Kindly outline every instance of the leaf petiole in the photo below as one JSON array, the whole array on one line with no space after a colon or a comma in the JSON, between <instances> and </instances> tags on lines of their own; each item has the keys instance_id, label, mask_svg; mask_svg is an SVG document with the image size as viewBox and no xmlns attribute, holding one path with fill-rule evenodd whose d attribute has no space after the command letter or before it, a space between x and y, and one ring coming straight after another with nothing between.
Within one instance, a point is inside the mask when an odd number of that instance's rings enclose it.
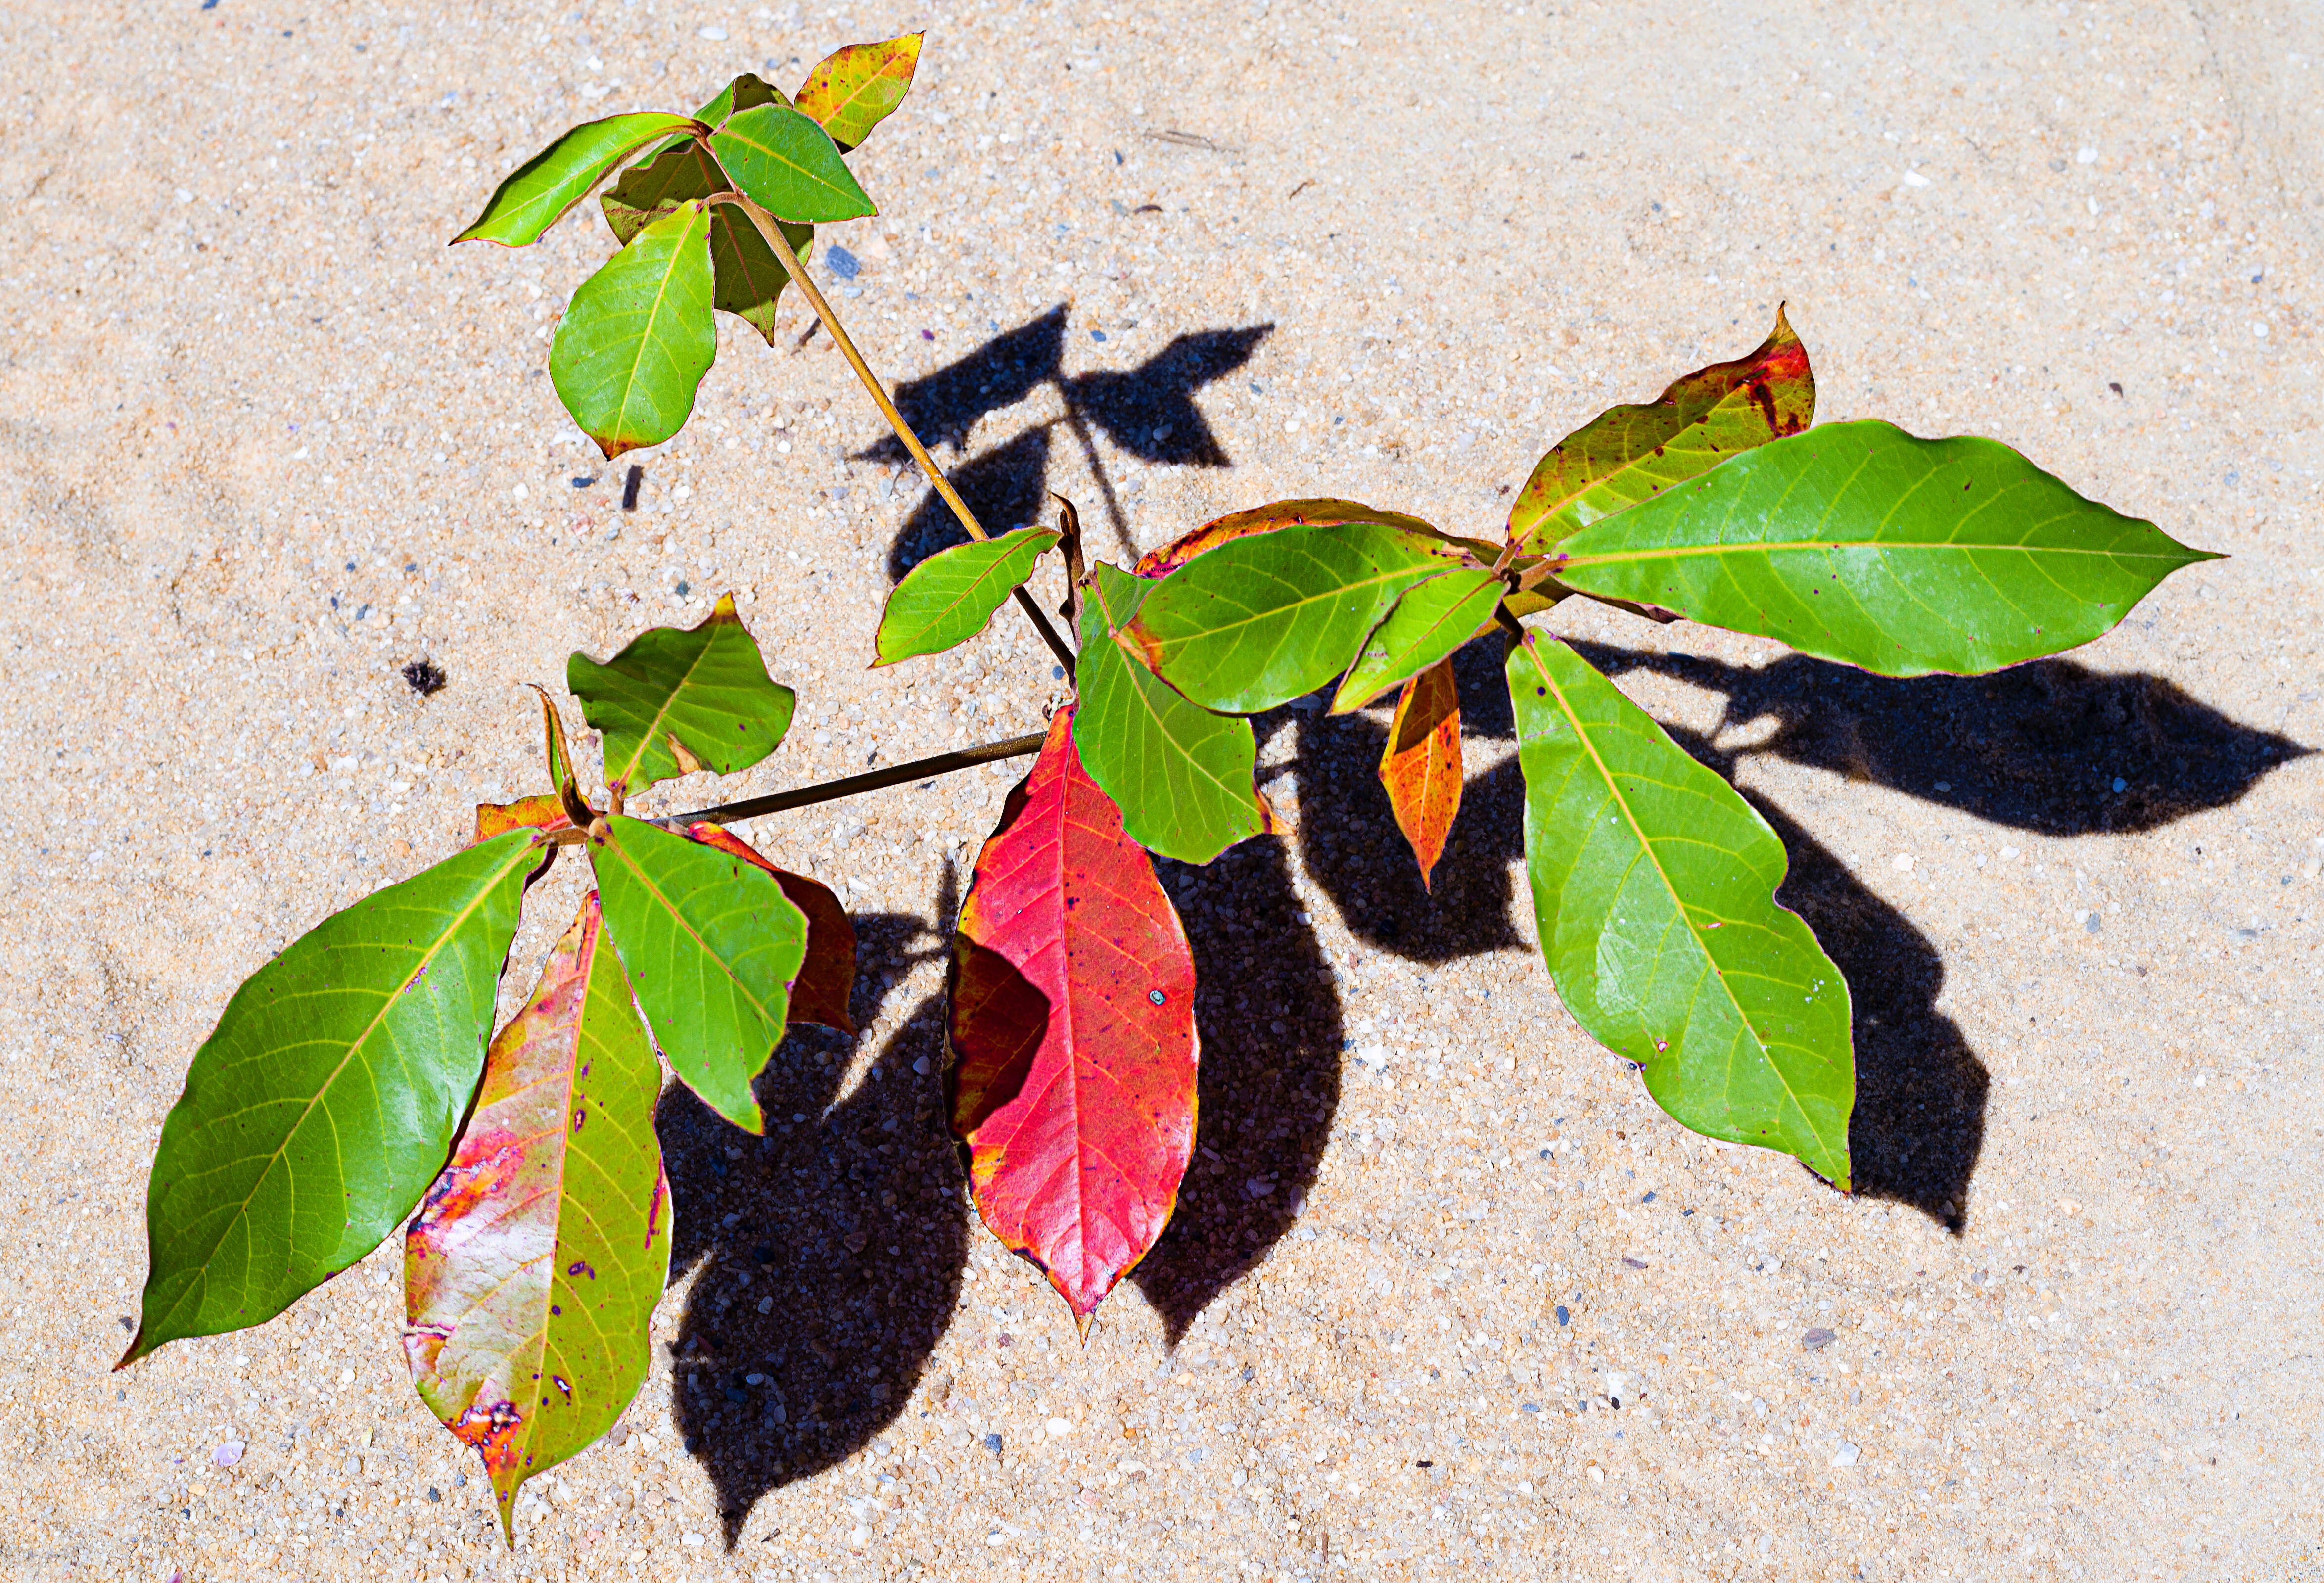
<instances>
[{"instance_id":1,"label":"leaf petiole","mask_svg":"<svg viewBox=\"0 0 2324 1583\"><path fill-rule=\"evenodd\" d=\"M681 833L698 822L727 824L831 801L997 761L1038 753L1046 739L1043 733L1037 732L931 757L881 769L741 801L641 822ZM580 844L591 839L589 827L562 829L543 836L541 844L555 847Z\"/></svg>"},{"instance_id":2,"label":"leaf petiole","mask_svg":"<svg viewBox=\"0 0 2324 1583\"><path fill-rule=\"evenodd\" d=\"M821 324L848 361L869 396L935 489L973 539L985 540L991 537L955 490L894 403L884 385L872 370L770 213L742 193L716 194L712 201L736 204L748 216L810 305ZM1015 591L1015 598L1071 681L1076 671L1075 654L1056 631L1028 591L1021 587Z\"/></svg>"}]
</instances>

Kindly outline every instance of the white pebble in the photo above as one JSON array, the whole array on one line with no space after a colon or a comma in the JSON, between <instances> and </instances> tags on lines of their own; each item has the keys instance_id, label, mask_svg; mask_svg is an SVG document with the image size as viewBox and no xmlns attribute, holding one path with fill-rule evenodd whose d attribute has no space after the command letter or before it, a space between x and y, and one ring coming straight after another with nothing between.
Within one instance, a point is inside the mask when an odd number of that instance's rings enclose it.
<instances>
[{"instance_id":1,"label":"white pebble","mask_svg":"<svg viewBox=\"0 0 2324 1583\"><path fill-rule=\"evenodd\" d=\"M1837 1468L1856 1467L1860 1458L1860 1448L1853 1442L1843 1442L1840 1449L1831 1460L1831 1466Z\"/></svg>"},{"instance_id":2,"label":"white pebble","mask_svg":"<svg viewBox=\"0 0 2324 1583\"><path fill-rule=\"evenodd\" d=\"M1915 860L1912 854L1899 853L1895 856L1892 866L1900 872L1912 872L1914 867Z\"/></svg>"},{"instance_id":3,"label":"white pebble","mask_svg":"<svg viewBox=\"0 0 2324 1583\"><path fill-rule=\"evenodd\" d=\"M1063 1418L1052 1418L1047 1422L1047 1428L1049 1434L1056 1437L1062 1437L1070 1433L1073 1426L1070 1421Z\"/></svg>"}]
</instances>

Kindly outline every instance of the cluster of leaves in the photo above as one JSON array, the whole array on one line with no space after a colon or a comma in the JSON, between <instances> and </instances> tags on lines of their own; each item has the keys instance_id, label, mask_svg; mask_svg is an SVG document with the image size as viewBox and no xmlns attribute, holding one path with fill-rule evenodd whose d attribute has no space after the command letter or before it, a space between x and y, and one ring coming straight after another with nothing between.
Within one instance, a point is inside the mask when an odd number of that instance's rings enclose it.
<instances>
[{"instance_id":1,"label":"cluster of leaves","mask_svg":"<svg viewBox=\"0 0 2324 1583\"><path fill-rule=\"evenodd\" d=\"M878 665L941 654L976 636L1052 553L1065 559L1076 682L981 851L954 931L946 1027L951 1118L986 1226L1045 1273L1082 1328L1168 1225L1194 1141L1198 1061L1194 955L1150 854L1201 864L1277 824L1256 784L1252 716L1327 687L1340 713L1398 695L1379 773L1425 880L1458 815L1463 774L1453 652L1499 631L1526 783L1526 854L1545 957L1576 1021L1637 1067L1659 1104L1697 1132L1788 1152L1845 1190L1854 1077L1848 985L1801 918L1776 904L1785 852L1759 815L1533 616L1579 595L1655 619L1702 621L1891 676L1989 670L2096 638L2172 570L2203 557L1981 438L1921 439L1878 421L1814 428L1810 361L1782 317L1761 347L1596 419L1544 456L1493 540L1343 500L1286 501L1220 519L1123 567L1082 565L1073 520L956 546L921 561L892 591L872 644ZM848 1027L855 938L837 897L706 819L632 817L629 800L678 774L747 769L779 746L795 705L725 599L701 627L646 631L604 665L574 655L566 685L604 741L603 796L584 796L554 702L542 695L549 791L478 811L475 841L458 854L327 919L254 974L232 998L164 1127L149 1190L151 1273L128 1363L171 1339L258 1325L406 1225L406 1354L430 1411L483 1457L507 1518L520 1486L607 1430L635 1394L669 1259L668 1192L651 1121L664 1065L732 1124L762 1129L752 1082L795 1020ZM918 37L841 51L790 101L748 75L693 116L630 115L577 128L505 182L468 236L525 243L650 143L604 200L622 249L576 292L551 359L560 397L609 455L676 432L710 355L714 305L762 330L806 242L779 228L871 212L840 158L902 97ZM523 892L566 845L583 848L595 881L521 1011L485 1044Z\"/></svg>"},{"instance_id":2,"label":"cluster of leaves","mask_svg":"<svg viewBox=\"0 0 2324 1583\"><path fill-rule=\"evenodd\" d=\"M617 115L576 126L512 174L496 189L481 217L453 240L530 245L616 170L653 144L600 198L604 217L622 247L575 291L552 345L549 373L562 403L609 457L668 440L682 428L717 348L714 308L741 317L772 345L777 300L812 244L814 225L874 216L876 208L843 160L904 99L918 64L922 34L842 48L812 69L793 99L752 73L742 73L691 116L661 111Z\"/></svg>"},{"instance_id":3,"label":"cluster of leaves","mask_svg":"<svg viewBox=\"0 0 2324 1583\"><path fill-rule=\"evenodd\" d=\"M1775 902L1787 859L1765 819L1558 638L1521 620L1581 594L1660 621L1686 619L1781 640L1803 652L1890 676L1980 672L2061 651L2101 635L2172 570L2208 557L2074 492L2004 445L1978 438L1922 439L1878 420L1811 428L1815 388L1806 352L1781 315L1769 338L1748 355L1683 376L1652 403L1612 409L1548 451L1517 496L1499 542L1458 538L1409 516L1340 500L1286 501L1221 519L1121 569L1099 564L1083 583L1074 748L1137 844L1189 863L1206 863L1273 819L1254 783L1255 736L1247 718L1329 686L1333 713L1359 710L1401 688L1379 773L1425 880L1457 815L1462 776L1452 653L1478 636L1500 630L1526 791L1525 849L1542 948L1565 1005L1592 1037L1640 1067L1646 1089L1673 1118L1703 1135L1785 1151L1846 1190L1854 1072L1848 985L1803 920ZM899 584L881 628L883 658L982 624L1054 533L1031 529L933 556Z\"/></svg>"}]
</instances>

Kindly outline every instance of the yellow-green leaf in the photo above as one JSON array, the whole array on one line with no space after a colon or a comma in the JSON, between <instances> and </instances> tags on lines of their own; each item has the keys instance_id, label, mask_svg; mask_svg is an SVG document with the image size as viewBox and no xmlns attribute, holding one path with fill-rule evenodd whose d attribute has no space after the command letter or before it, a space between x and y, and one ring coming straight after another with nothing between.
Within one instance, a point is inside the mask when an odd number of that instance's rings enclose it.
<instances>
[{"instance_id":1,"label":"yellow-green leaf","mask_svg":"<svg viewBox=\"0 0 2324 1583\"><path fill-rule=\"evenodd\" d=\"M818 63L802 84L796 100L797 107L823 125L843 153L862 143L872 129L901 103L911 85L925 35L915 32L881 41L847 45Z\"/></svg>"},{"instance_id":2,"label":"yellow-green leaf","mask_svg":"<svg viewBox=\"0 0 2324 1583\"><path fill-rule=\"evenodd\" d=\"M577 125L505 179L476 221L453 239L455 244L470 240L484 240L512 246L530 244L629 155L659 136L697 129L690 117L658 112L619 115Z\"/></svg>"}]
</instances>

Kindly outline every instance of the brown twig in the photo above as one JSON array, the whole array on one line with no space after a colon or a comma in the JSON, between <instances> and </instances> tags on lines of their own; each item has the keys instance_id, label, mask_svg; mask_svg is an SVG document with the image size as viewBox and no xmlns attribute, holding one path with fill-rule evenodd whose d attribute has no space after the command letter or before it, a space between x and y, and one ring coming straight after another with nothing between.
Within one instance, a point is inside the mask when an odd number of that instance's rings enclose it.
<instances>
[{"instance_id":1,"label":"brown twig","mask_svg":"<svg viewBox=\"0 0 2324 1583\"><path fill-rule=\"evenodd\" d=\"M678 831L697 822L732 823L830 801L999 760L1037 753L1046 741L1046 732L1035 732L834 780L650 821L664 828Z\"/></svg>"}]
</instances>

